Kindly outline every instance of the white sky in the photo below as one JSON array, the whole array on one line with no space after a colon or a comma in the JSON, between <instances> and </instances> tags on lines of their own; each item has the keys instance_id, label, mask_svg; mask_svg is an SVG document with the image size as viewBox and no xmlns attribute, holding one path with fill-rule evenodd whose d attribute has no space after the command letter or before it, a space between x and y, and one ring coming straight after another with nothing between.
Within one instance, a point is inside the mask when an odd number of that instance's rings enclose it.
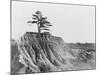
<instances>
[{"instance_id":1,"label":"white sky","mask_svg":"<svg viewBox=\"0 0 100 75\"><path fill-rule=\"evenodd\" d=\"M48 19L52 24L53 26L49 29L53 30L51 31L52 35L59 36L63 38L65 42L90 42L94 43L95 41L95 8L92 6L86 6L70 5L55 4L41 3L27 2L13 1L12 4L12 38L16 39L23 35L25 32L29 31L36 32L37 30L37 25L34 25L30 26L27 22L27 21L32 20L32 14L34 14L37 10L41 11L44 16L48 17Z\"/></svg>"}]
</instances>

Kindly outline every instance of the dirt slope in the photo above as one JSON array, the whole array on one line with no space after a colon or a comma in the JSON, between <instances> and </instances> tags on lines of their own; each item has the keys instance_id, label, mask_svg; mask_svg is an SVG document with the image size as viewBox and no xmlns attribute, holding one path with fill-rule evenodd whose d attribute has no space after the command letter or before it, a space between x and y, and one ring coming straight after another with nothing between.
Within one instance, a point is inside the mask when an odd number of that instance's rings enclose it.
<instances>
[{"instance_id":1,"label":"dirt slope","mask_svg":"<svg viewBox=\"0 0 100 75\"><path fill-rule=\"evenodd\" d=\"M29 73L46 72L63 71L73 70L88 69L95 69L95 51L91 51L89 52L85 50L82 50L78 49L75 51L71 49L64 43L63 39L59 37L53 36L50 34L45 34L47 33L39 35L38 33L26 32L28 33L26 33L22 36L20 40L16 41L15 45L13 41L12 47L13 48L11 48L13 52L12 53L12 58L11 56L12 60L11 59L12 63L12 66L11 64L12 68L11 67L12 71L12 74L19 73ZM16 49L16 53L15 51ZM17 68L14 68L15 67Z\"/></svg>"}]
</instances>

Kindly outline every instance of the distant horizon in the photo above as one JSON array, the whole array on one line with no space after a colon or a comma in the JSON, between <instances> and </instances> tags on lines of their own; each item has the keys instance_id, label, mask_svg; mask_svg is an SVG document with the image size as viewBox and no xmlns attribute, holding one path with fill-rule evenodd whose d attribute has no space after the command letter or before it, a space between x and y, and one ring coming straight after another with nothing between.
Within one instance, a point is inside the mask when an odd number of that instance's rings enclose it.
<instances>
[{"instance_id":1,"label":"distant horizon","mask_svg":"<svg viewBox=\"0 0 100 75\"><path fill-rule=\"evenodd\" d=\"M44 3L40 3L22 2L12 1L12 34L11 38L13 39L17 39L21 37L21 36L27 32L37 32L37 25L35 25L29 26L31 25L26 22L33 19L30 18L32 18L32 14L33 14L38 10L40 10L46 18L47 17L48 17L48 21L50 21L53 26L49 28L51 29L51 32L50 33L54 36L62 37L61 38L65 41L63 42L70 43L76 43L78 42L83 43L87 42L85 43L95 43L95 8L90 6L81 6L67 5L51 4Z\"/></svg>"}]
</instances>

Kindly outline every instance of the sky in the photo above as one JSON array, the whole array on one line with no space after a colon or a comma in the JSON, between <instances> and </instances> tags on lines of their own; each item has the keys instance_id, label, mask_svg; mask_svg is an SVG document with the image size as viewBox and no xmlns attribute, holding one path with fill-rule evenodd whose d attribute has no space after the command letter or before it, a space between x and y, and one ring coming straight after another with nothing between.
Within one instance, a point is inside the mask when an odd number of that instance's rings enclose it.
<instances>
[{"instance_id":1,"label":"sky","mask_svg":"<svg viewBox=\"0 0 100 75\"><path fill-rule=\"evenodd\" d=\"M27 21L31 21L32 19L32 14L33 14L38 10L42 12L43 16L48 17L48 21L50 21L53 26L49 28L52 30L50 31L52 35L62 37L65 42L69 42L73 43L80 42L84 43L87 42L91 43L95 43L95 7L93 6L88 6L72 5L68 5L58 4L42 3L28 2L12 1L12 37L13 39L17 39L24 35L26 31L27 32L37 32L37 25L33 24L35 25L28 24Z\"/></svg>"}]
</instances>

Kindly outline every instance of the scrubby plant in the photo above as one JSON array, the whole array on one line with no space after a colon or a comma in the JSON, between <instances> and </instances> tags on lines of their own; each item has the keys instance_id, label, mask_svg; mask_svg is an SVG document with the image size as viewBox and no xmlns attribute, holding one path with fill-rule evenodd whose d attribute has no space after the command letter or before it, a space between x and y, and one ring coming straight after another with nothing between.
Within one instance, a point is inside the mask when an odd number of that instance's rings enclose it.
<instances>
[{"instance_id":1,"label":"scrubby plant","mask_svg":"<svg viewBox=\"0 0 100 75\"><path fill-rule=\"evenodd\" d=\"M32 21L28 21L28 23L35 24L37 24L38 32L39 33L41 33L42 30L49 31L50 31L49 26L53 26L51 24L47 19L47 17L44 17L41 12L42 11L36 11L35 14L32 15Z\"/></svg>"}]
</instances>

